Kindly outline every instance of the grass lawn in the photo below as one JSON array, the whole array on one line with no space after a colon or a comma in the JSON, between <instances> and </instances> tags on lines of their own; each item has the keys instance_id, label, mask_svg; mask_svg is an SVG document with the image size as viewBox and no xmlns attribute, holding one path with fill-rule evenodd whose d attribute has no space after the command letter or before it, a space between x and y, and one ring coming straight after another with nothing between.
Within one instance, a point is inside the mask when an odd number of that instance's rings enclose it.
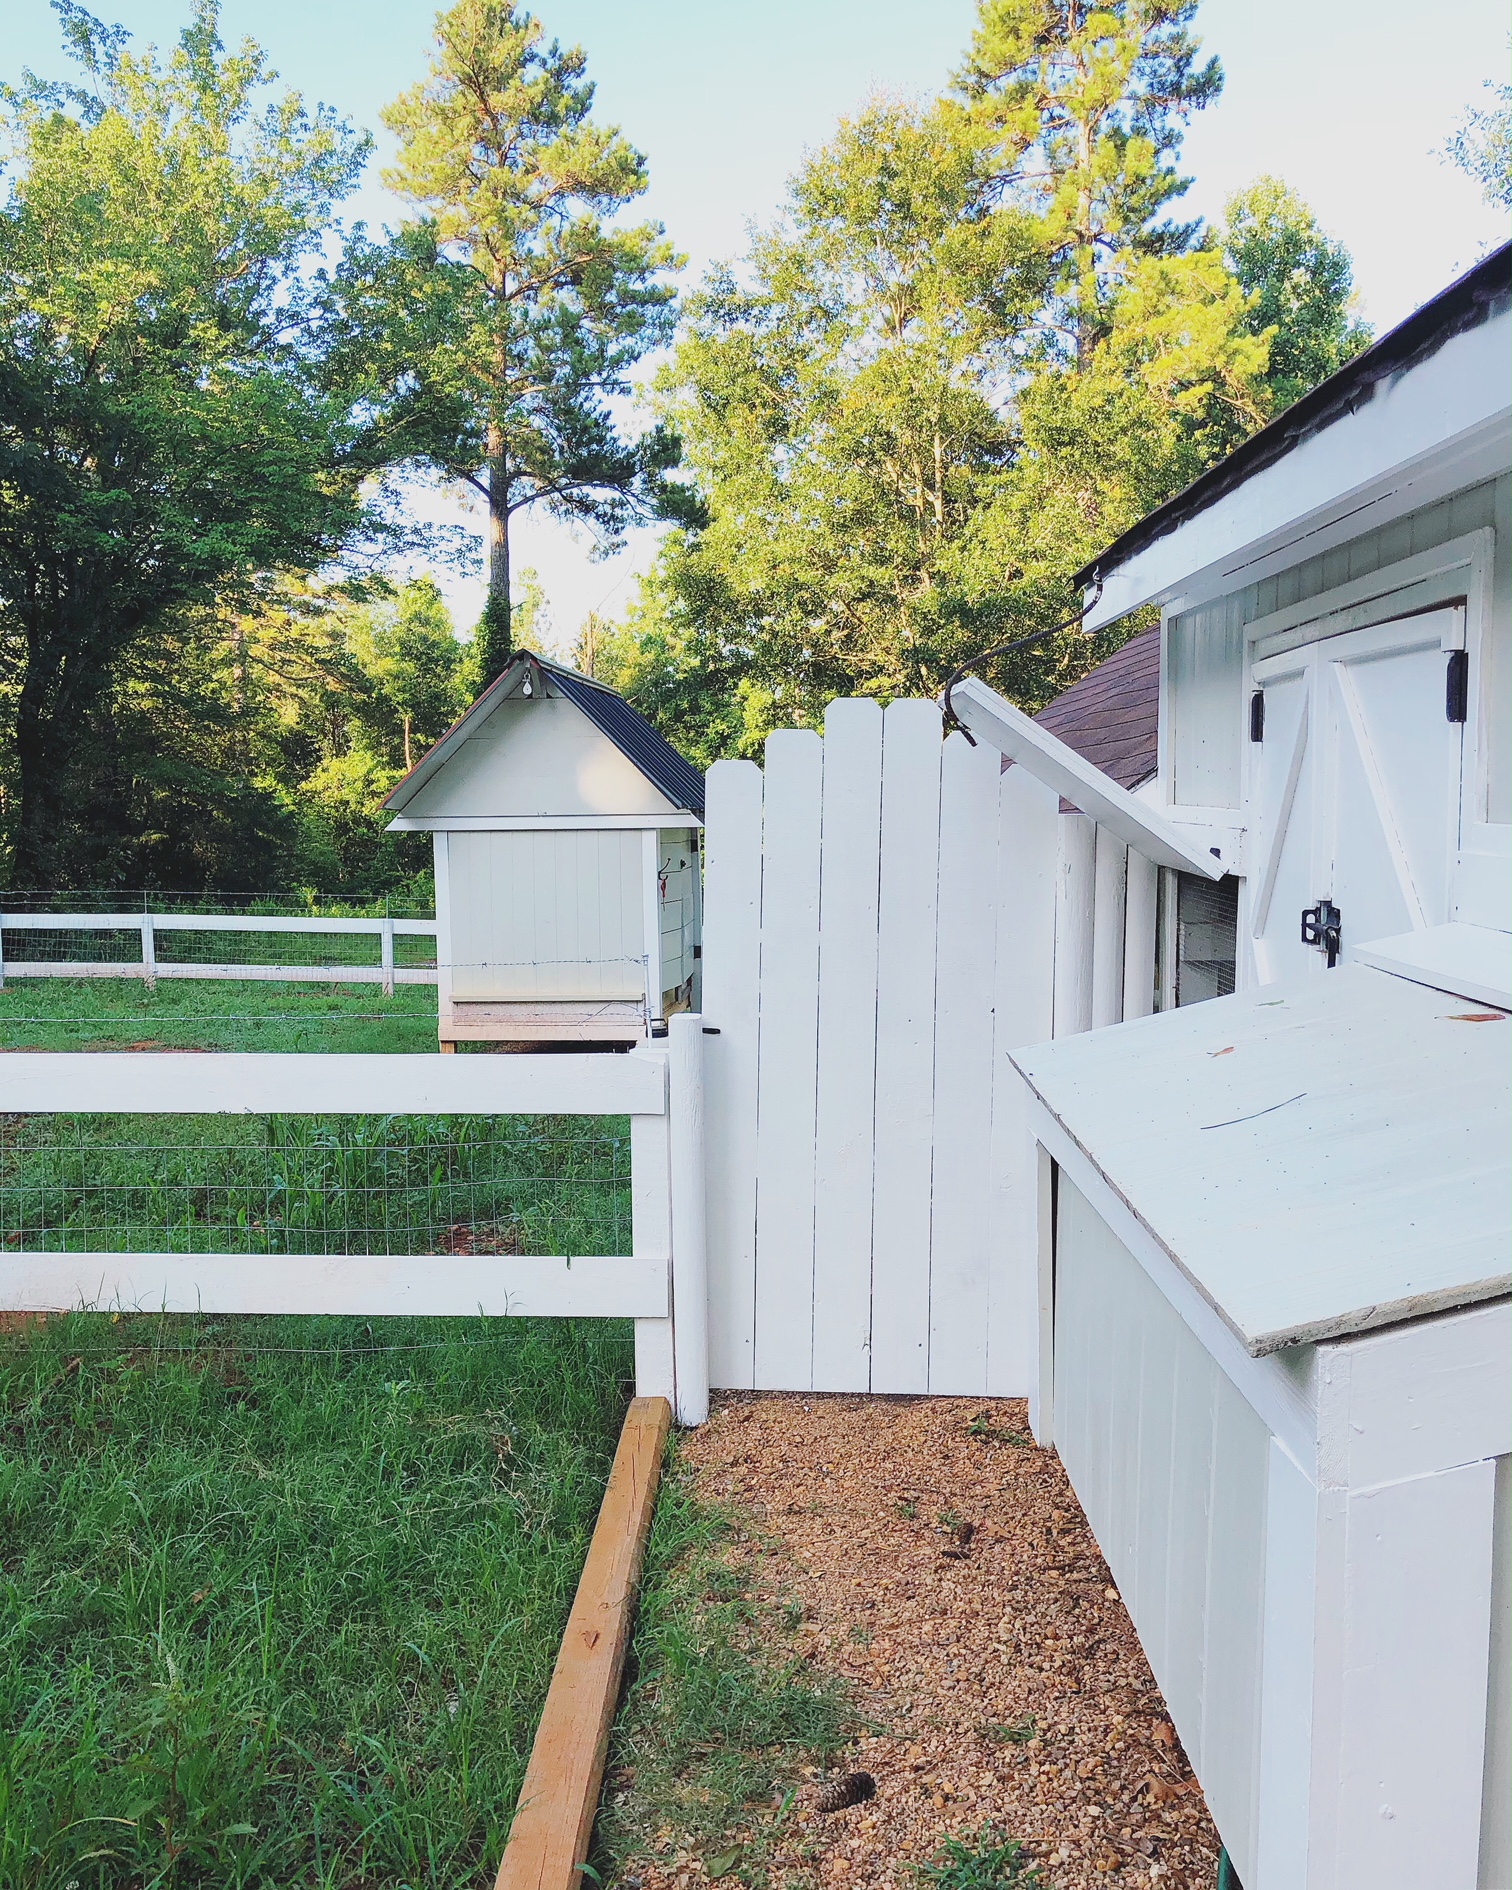
<instances>
[{"instance_id":1,"label":"grass lawn","mask_svg":"<svg viewBox=\"0 0 1512 1890\"><path fill-rule=\"evenodd\" d=\"M235 981L162 980L152 991L138 978L66 979L11 978L0 995L0 1050L54 1050L185 1049L298 1052L434 1052L436 1048L436 995L433 986L400 986L392 997L383 997L376 988Z\"/></svg>"},{"instance_id":2,"label":"grass lawn","mask_svg":"<svg viewBox=\"0 0 1512 1890\"><path fill-rule=\"evenodd\" d=\"M633 1360L624 1330L599 1323L194 1319L92 1315L62 1318L0 1343L0 1877L7 1890L224 1890L231 1886L481 1886L496 1864L621 1421Z\"/></svg>"},{"instance_id":3,"label":"grass lawn","mask_svg":"<svg viewBox=\"0 0 1512 1890\"><path fill-rule=\"evenodd\" d=\"M60 1317L0 1339L0 1884L7 1890L113 1890L482 1885L496 1864L630 1390L632 1347L623 1323L194 1319L100 1313ZM0 1115L0 1244L11 1252L41 1247L240 1252L542 1252L629 1251L628 1140L622 1121L543 1118L22 1116ZM0 1047L48 1049L426 1050L434 1047L434 993L410 987L392 998L324 987L57 979L14 983L0 997Z\"/></svg>"}]
</instances>

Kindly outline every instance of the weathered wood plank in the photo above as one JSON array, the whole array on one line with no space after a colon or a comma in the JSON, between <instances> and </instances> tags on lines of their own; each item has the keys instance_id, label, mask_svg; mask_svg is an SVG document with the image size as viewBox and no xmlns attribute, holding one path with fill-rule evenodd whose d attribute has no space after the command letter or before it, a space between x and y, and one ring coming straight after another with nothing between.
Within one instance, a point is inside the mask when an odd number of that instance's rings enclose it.
<instances>
[{"instance_id":1,"label":"weathered wood plank","mask_svg":"<svg viewBox=\"0 0 1512 1890\"><path fill-rule=\"evenodd\" d=\"M646 1538L652 1514L672 1409L664 1398L636 1398L629 1408L589 1551L570 1613L494 1890L580 1890L602 1779L608 1735L618 1695Z\"/></svg>"}]
</instances>

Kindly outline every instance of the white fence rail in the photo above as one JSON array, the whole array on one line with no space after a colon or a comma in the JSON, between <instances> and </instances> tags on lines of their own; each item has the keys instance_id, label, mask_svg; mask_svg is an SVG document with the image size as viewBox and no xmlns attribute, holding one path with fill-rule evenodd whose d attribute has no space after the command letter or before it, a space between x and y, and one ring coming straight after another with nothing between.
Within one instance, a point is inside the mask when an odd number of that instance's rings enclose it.
<instances>
[{"instance_id":1,"label":"white fence rail","mask_svg":"<svg viewBox=\"0 0 1512 1890\"><path fill-rule=\"evenodd\" d=\"M720 1028L708 1058L710 1353L715 1384L759 1388L1015 1395L1027 1389L1035 1318L1031 1150L1021 1085L1007 1051L1051 1036L1058 799L1019 768L1002 774L998 753L943 734L933 703L840 700L829 707L824 734L787 730L768 738L765 763L718 762L708 774L704 1013Z\"/></svg>"},{"instance_id":2,"label":"white fence rail","mask_svg":"<svg viewBox=\"0 0 1512 1890\"><path fill-rule=\"evenodd\" d=\"M615 1054L455 1058L436 1055L14 1054L0 1058L0 1114L378 1114L630 1116L631 1254L529 1257L481 1255L0 1251L0 1311L40 1311L90 1308L226 1314L289 1313L615 1317L634 1319L637 1392L670 1397L682 1423L702 1423L708 1402L701 1018L684 1014L672 1018L667 1047Z\"/></svg>"},{"instance_id":3,"label":"white fence rail","mask_svg":"<svg viewBox=\"0 0 1512 1890\"><path fill-rule=\"evenodd\" d=\"M161 978L381 983L384 994L391 996L397 983L436 984L436 966L397 966L394 941L399 937L437 937L437 921L380 917L345 918L266 916L250 914L25 912L0 914L0 989L9 977L141 977L150 984ZM275 934L317 936L370 936L379 940L379 963L375 966L267 964L162 960L157 955L157 939L164 933ZM139 932L141 958L101 960L5 959L5 933Z\"/></svg>"}]
</instances>

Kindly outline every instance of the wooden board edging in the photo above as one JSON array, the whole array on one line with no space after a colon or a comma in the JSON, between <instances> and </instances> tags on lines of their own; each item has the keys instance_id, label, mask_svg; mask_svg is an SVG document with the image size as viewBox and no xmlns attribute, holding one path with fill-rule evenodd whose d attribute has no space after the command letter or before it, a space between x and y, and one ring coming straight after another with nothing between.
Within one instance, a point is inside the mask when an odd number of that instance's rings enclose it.
<instances>
[{"instance_id":1,"label":"wooden board edging","mask_svg":"<svg viewBox=\"0 0 1512 1890\"><path fill-rule=\"evenodd\" d=\"M610 1726L615 1712L643 1556L672 1415L665 1397L640 1397L631 1402L560 1649L494 1890L583 1890L583 1873L599 1798Z\"/></svg>"}]
</instances>

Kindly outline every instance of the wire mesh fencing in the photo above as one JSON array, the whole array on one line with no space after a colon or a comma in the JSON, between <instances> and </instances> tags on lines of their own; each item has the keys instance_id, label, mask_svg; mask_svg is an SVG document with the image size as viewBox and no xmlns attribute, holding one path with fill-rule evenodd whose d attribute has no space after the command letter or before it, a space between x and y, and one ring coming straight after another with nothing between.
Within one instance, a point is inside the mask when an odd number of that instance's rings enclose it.
<instances>
[{"instance_id":1,"label":"wire mesh fencing","mask_svg":"<svg viewBox=\"0 0 1512 1890\"><path fill-rule=\"evenodd\" d=\"M365 1255L611 1255L631 1253L630 1136L622 1118L530 1117L54 1115L0 1116L0 1251Z\"/></svg>"}]
</instances>

